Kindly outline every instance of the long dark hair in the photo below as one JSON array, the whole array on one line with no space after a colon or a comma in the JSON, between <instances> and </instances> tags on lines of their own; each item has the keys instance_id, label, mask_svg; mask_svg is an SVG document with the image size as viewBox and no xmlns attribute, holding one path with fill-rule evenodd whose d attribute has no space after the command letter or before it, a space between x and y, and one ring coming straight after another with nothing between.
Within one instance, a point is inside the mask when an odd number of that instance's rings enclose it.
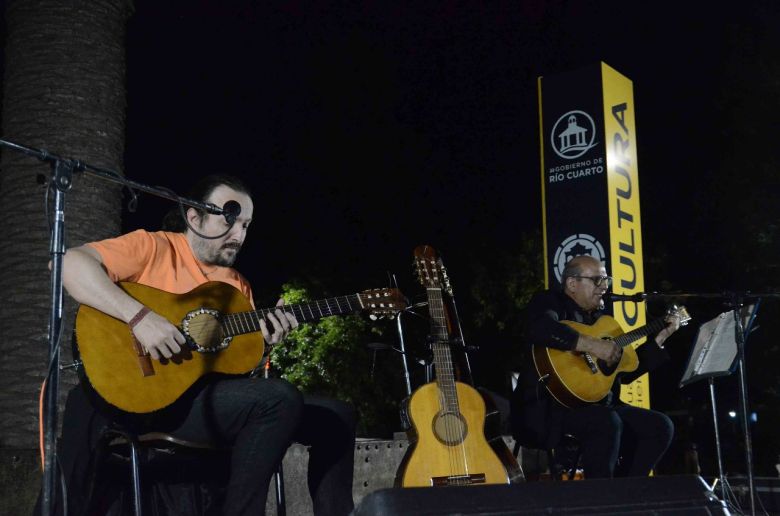
<instances>
[{"instance_id":1,"label":"long dark hair","mask_svg":"<svg viewBox=\"0 0 780 516\"><path fill-rule=\"evenodd\" d=\"M204 177L195 183L186 195L187 198L198 202L205 203L215 189L223 185L252 197L250 189L242 180L235 176L219 174L213 174ZM169 211L164 217L160 228L164 231L179 232L186 232L187 228L187 224L183 217L181 208L178 206ZM202 210L196 209L202 217L205 213ZM184 205L184 211L186 214L188 207Z\"/></svg>"}]
</instances>

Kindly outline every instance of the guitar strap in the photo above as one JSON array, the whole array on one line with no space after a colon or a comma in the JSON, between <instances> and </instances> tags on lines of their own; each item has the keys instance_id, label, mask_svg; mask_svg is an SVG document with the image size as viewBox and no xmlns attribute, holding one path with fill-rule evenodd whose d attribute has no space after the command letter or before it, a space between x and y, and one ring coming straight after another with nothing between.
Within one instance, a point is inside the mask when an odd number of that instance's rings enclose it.
<instances>
[{"instance_id":1,"label":"guitar strap","mask_svg":"<svg viewBox=\"0 0 780 516\"><path fill-rule=\"evenodd\" d=\"M145 316L151 312L150 308L143 306L128 323L128 327L130 331L133 343L138 359L142 374L145 377L151 376L155 374L152 365L151 360L149 355L137 339L134 333L134 328Z\"/></svg>"},{"instance_id":2,"label":"guitar strap","mask_svg":"<svg viewBox=\"0 0 780 516\"><path fill-rule=\"evenodd\" d=\"M132 337L134 347L137 355L140 368L143 375L145 377L151 376L155 374L151 361L150 355L146 352L140 342L139 343L131 328L130 332Z\"/></svg>"}]
</instances>

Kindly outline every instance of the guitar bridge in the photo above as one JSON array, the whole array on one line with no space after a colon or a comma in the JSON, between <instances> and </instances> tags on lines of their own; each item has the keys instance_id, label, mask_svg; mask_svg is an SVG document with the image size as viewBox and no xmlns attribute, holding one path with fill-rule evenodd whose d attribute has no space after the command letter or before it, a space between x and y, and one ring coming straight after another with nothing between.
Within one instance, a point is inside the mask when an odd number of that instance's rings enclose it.
<instances>
[{"instance_id":1,"label":"guitar bridge","mask_svg":"<svg viewBox=\"0 0 780 516\"><path fill-rule=\"evenodd\" d=\"M431 477L431 485L434 487L457 486L480 484L484 484L486 481L486 475L483 473L476 473L478 474Z\"/></svg>"}]
</instances>

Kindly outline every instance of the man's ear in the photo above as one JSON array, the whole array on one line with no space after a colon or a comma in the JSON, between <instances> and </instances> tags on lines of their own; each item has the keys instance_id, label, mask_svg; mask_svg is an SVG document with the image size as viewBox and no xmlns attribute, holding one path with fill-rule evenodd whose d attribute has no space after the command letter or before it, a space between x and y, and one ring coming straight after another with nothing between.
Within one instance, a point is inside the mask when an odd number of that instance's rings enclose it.
<instances>
[{"instance_id":1,"label":"man's ear","mask_svg":"<svg viewBox=\"0 0 780 516\"><path fill-rule=\"evenodd\" d=\"M186 213L187 218L187 222L192 226L199 227L201 219L201 214L194 208L189 207Z\"/></svg>"}]
</instances>

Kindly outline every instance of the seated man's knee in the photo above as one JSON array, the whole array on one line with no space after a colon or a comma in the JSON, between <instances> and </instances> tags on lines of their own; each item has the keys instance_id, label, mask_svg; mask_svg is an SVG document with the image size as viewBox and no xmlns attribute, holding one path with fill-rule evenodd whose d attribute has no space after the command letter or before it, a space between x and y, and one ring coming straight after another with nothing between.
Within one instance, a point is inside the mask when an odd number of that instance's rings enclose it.
<instances>
[{"instance_id":1,"label":"seated man's knee","mask_svg":"<svg viewBox=\"0 0 780 516\"><path fill-rule=\"evenodd\" d=\"M617 413L613 411L609 411L599 422L597 431L603 438L619 442L623 431L623 421Z\"/></svg>"},{"instance_id":2,"label":"seated man's knee","mask_svg":"<svg viewBox=\"0 0 780 516\"><path fill-rule=\"evenodd\" d=\"M658 413L657 432L659 442L664 442L668 446L671 442L673 438L674 434L674 425L671 419L666 414Z\"/></svg>"},{"instance_id":3,"label":"seated man's knee","mask_svg":"<svg viewBox=\"0 0 780 516\"><path fill-rule=\"evenodd\" d=\"M248 385L249 393L252 397L256 408L263 412L270 410L275 411L283 415L288 419L299 420L303 411L303 397L299 390L293 385L285 380L281 379L272 378L270 379L258 379Z\"/></svg>"},{"instance_id":4,"label":"seated man's knee","mask_svg":"<svg viewBox=\"0 0 780 516\"><path fill-rule=\"evenodd\" d=\"M312 444L316 442L325 441L332 444L341 443L351 447L354 443L357 420L357 412L352 404L340 400L314 395L305 396L303 415L298 435L299 441L304 444Z\"/></svg>"}]
</instances>

